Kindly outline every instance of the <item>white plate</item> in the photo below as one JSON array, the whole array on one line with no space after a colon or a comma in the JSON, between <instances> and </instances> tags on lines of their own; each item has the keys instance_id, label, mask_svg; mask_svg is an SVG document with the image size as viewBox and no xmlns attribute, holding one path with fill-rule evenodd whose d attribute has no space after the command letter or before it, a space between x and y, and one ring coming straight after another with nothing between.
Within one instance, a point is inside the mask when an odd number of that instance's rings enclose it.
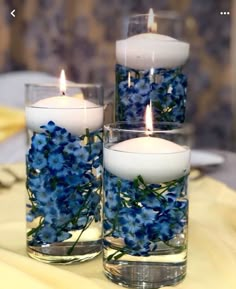
<instances>
[{"instance_id":1,"label":"white plate","mask_svg":"<svg viewBox=\"0 0 236 289\"><path fill-rule=\"evenodd\" d=\"M219 155L219 154L203 150L192 150L191 155L191 166L194 167L212 166L216 165L220 165L225 162L223 156Z\"/></svg>"}]
</instances>

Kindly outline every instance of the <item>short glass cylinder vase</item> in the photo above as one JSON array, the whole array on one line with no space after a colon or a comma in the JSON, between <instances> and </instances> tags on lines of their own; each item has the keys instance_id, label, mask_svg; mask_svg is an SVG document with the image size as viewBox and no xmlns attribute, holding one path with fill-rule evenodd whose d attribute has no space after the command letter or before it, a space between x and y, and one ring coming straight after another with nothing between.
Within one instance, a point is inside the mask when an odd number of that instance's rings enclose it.
<instances>
[{"instance_id":1,"label":"short glass cylinder vase","mask_svg":"<svg viewBox=\"0 0 236 289\"><path fill-rule=\"evenodd\" d=\"M185 117L187 87L187 77L183 70L184 65L189 57L189 44L176 39L181 38L181 31L182 23L180 17L175 12L162 12L157 15L143 14L129 17L128 38L116 42L116 65L115 69L116 79L115 108L115 120L132 122L135 121L143 121L146 105L152 101L153 108L154 121L177 122L184 123Z\"/></svg>"},{"instance_id":2,"label":"short glass cylinder vase","mask_svg":"<svg viewBox=\"0 0 236 289\"><path fill-rule=\"evenodd\" d=\"M26 105L25 110L28 135L28 148L26 156L26 168L27 178L26 182L27 194L27 210L26 214L27 226L27 253L33 258L48 263L67 263L87 261L100 253L102 244L101 235L101 197L102 149L103 143L102 138L103 116L103 90L101 85L81 84L68 86L66 94L60 95L57 85L34 85L28 84L26 88Z\"/></svg>"},{"instance_id":3,"label":"short glass cylinder vase","mask_svg":"<svg viewBox=\"0 0 236 289\"><path fill-rule=\"evenodd\" d=\"M135 288L158 288L179 283L186 276L187 248L188 214L187 180L190 169L189 129L180 124L172 123L160 123L154 126L152 133L147 132L144 125L140 123L117 122L106 126L104 130L104 210L103 222L104 238L104 266L105 274L112 282L125 286Z\"/></svg>"}]
</instances>

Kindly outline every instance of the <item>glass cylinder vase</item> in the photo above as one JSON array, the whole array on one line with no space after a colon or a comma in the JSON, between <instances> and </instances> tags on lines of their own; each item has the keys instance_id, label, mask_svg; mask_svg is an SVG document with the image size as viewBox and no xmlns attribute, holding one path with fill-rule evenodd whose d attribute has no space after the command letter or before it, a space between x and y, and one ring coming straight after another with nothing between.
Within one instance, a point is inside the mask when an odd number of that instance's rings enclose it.
<instances>
[{"instance_id":1,"label":"glass cylinder vase","mask_svg":"<svg viewBox=\"0 0 236 289\"><path fill-rule=\"evenodd\" d=\"M105 275L112 281L118 284L134 288L158 288L164 286L178 284L186 275L187 250L188 212L187 181L190 168L189 129L177 123L163 123L155 124L152 133L147 133L145 126L141 123L118 122L105 126L104 135L104 213L103 221L104 239L104 263Z\"/></svg>"},{"instance_id":2,"label":"glass cylinder vase","mask_svg":"<svg viewBox=\"0 0 236 289\"><path fill-rule=\"evenodd\" d=\"M103 104L103 91L101 85L82 84L78 85L68 85L66 94L60 95L57 85L38 85L28 84L26 88L26 105L25 110L28 135L28 147L26 158L27 179L26 183L27 193L27 210L26 214L27 224L27 252L32 258L49 263L69 263L91 259L101 252L101 192L102 150Z\"/></svg>"},{"instance_id":3,"label":"glass cylinder vase","mask_svg":"<svg viewBox=\"0 0 236 289\"><path fill-rule=\"evenodd\" d=\"M115 115L116 121L143 121L143 118L146 105L152 101L154 118L157 121L178 122L182 123L185 119L187 76L183 71L183 67L189 56L189 44L176 39L181 38L181 31L182 23L180 17L175 12L161 12L156 15L151 13L131 16L129 19L128 34L128 38L116 42L116 66L115 70L116 76Z\"/></svg>"}]
</instances>

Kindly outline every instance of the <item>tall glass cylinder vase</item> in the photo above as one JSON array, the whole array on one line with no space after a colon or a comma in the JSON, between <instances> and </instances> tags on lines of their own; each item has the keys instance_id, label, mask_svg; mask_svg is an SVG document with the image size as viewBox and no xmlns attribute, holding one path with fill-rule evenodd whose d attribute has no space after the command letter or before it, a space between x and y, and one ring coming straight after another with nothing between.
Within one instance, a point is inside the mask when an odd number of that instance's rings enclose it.
<instances>
[{"instance_id":1,"label":"tall glass cylinder vase","mask_svg":"<svg viewBox=\"0 0 236 289\"><path fill-rule=\"evenodd\" d=\"M104 135L104 213L103 221L104 233L104 268L106 276L112 281L118 284L134 288L158 288L164 286L177 284L186 276L187 251L188 209L187 181L190 168L190 156L188 128L176 123L161 123L154 125L152 133L147 133L142 123L118 122L105 126Z\"/></svg>"},{"instance_id":2,"label":"tall glass cylinder vase","mask_svg":"<svg viewBox=\"0 0 236 289\"><path fill-rule=\"evenodd\" d=\"M28 148L26 156L27 179L26 183L27 193L27 252L32 258L49 263L69 263L91 259L101 252L101 189L102 153L103 102L103 93L101 85L80 84L82 85L71 85L60 96L59 89L56 85L26 85L26 118L28 134Z\"/></svg>"},{"instance_id":3,"label":"tall glass cylinder vase","mask_svg":"<svg viewBox=\"0 0 236 289\"><path fill-rule=\"evenodd\" d=\"M180 122L184 122L185 117L187 81L187 76L183 71L183 67L189 56L189 44L176 39L181 38L181 31L182 24L181 20L176 13L171 12L159 13L155 16L151 10L149 14L137 15L131 16L129 20L128 34L128 38L116 42L116 85L115 108L115 117L116 121L143 121L143 118L146 105L152 102L154 117L155 121Z\"/></svg>"}]
</instances>

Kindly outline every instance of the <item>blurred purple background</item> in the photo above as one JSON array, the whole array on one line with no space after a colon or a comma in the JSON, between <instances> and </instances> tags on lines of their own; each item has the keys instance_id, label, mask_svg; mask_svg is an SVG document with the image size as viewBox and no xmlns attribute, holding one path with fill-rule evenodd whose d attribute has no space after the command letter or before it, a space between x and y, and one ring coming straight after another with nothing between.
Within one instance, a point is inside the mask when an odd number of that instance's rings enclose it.
<instances>
[{"instance_id":1,"label":"blurred purple background","mask_svg":"<svg viewBox=\"0 0 236 289\"><path fill-rule=\"evenodd\" d=\"M59 76L61 68L65 68L69 79L78 82L102 82L106 89L106 94L114 88L115 41L125 36L127 19L130 14L147 13L151 6L156 13L160 10L174 10L181 14L185 24L186 39L191 45L191 55L186 69L189 76L189 83L187 120L195 124L196 132L196 144L202 147L211 147L231 150L235 149L232 136L233 116L230 71L230 49L231 15L224 16L220 15L220 11L230 11L233 0L180 0L176 1L166 0L153 1L147 0L128 1L124 0L37 0L6 0L0 2L0 73L19 70L32 70L50 73L55 76ZM14 19L9 13L12 9L16 10Z\"/></svg>"}]
</instances>

